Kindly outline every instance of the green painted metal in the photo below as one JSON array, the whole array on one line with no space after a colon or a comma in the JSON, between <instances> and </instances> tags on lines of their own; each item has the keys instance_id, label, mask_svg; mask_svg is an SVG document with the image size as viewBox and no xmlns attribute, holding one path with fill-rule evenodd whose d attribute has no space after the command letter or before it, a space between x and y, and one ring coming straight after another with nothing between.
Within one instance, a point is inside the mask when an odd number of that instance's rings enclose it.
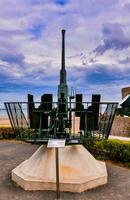
<instances>
[{"instance_id":1,"label":"green painted metal","mask_svg":"<svg viewBox=\"0 0 130 200\"><path fill-rule=\"evenodd\" d=\"M66 103L68 100L68 91L67 80L67 76L65 66L65 30L62 30L62 52L61 63L60 78L60 82L58 86L58 99L61 99L62 97L63 94L63 97L65 100Z\"/></svg>"}]
</instances>

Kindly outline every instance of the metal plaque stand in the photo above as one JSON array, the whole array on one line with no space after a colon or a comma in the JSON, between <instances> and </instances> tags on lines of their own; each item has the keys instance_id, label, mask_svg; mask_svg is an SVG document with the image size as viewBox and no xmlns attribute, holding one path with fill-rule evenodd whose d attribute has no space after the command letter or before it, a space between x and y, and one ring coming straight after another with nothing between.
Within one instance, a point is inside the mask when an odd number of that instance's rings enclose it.
<instances>
[{"instance_id":1,"label":"metal plaque stand","mask_svg":"<svg viewBox=\"0 0 130 200\"><path fill-rule=\"evenodd\" d=\"M47 148L55 148L55 159L56 173L56 199L54 200L61 200L60 195L60 185L59 176L60 178L59 173L59 148L64 148L65 146L65 139L49 139L48 142Z\"/></svg>"},{"instance_id":2,"label":"metal plaque stand","mask_svg":"<svg viewBox=\"0 0 130 200\"><path fill-rule=\"evenodd\" d=\"M55 149L55 154L56 168L56 200L61 200L60 197L60 189L59 176L59 150L57 146Z\"/></svg>"}]
</instances>

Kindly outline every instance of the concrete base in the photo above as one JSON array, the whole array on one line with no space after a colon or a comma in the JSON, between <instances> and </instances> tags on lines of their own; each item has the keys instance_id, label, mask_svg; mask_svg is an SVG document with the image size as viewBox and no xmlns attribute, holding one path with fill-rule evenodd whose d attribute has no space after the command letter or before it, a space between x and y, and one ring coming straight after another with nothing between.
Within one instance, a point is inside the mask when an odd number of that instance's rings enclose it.
<instances>
[{"instance_id":1,"label":"concrete base","mask_svg":"<svg viewBox=\"0 0 130 200\"><path fill-rule=\"evenodd\" d=\"M105 163L97 160L81 145L76 145L72 146L68 146L59 149L59 159L60 181L60 190L62 191L77 192L81 192L107 183L107 172ZM26 190L51 190L56 191L56 183L55 154L55 148L48 148L41 146L30 158L22 163L13 170L12 171L12 180L16 182L19 185Z\"/></svg>"}]
</instances>

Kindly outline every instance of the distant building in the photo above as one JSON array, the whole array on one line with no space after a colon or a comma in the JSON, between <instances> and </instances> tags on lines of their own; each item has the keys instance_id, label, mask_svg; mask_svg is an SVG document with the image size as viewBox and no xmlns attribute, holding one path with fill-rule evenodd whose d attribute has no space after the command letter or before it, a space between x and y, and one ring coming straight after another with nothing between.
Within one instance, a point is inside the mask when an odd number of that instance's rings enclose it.
<instances>
[{"instance_id":1,"label":"distant building","mask_svg":"<svg viewBox=\"0 0 130 200\"><path fill-rule=\"evenodd\" d=\"M123 87L121 91L122 95L122 100L120 104L121 108L120 107L117 111L117 115L115 117L112 127L111 131L111 135L122 136L126 137L130 137L130 87L125 87L124 89Z\"/></svg>"},{"instance_id":2,"label":"distant building","mask_svg":"<svg viewBox=\"0 0 130 200\"><path fill-rule=\"evenodd\" d=\"M130 95L130 87L124 87L126 88L122 88L122 99L125 98L129 93Z\"/></svg>"}]
</instances>

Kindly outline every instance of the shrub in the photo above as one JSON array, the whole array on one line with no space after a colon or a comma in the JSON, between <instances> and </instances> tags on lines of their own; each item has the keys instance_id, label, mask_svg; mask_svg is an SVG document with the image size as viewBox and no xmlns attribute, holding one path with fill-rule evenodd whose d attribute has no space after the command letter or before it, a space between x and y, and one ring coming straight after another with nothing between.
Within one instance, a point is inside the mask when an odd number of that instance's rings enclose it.
<instances>
[{"instance_id":1,"label":"shrub","mask_svg":"<svg viewBox=\"0 0 130 200\"><path fill-rule=\"evenodd\" d=\"M103 160L109 160L122 163L127 163L130 167L130 142L127 142L118 140L114 140L110 139L110 140L97 141L93 142L95 141L89 143L89 142L85 144L84 145L96 159Z\"/></svg>"},{"instance_id":2,"label":"shrub","mask_svg":"<svg viewBox=\"0 0 130 200\"><path fill-rule=\"evenodd\" d=\"M16 136L11 127L1 127L0 130L0 139L8 139L15 138L15 136Z\"/></svg>"},{"instance_id":3,"label":"shrub","mask_svg":"<svg viewBox=\"0 0 130 200\"><path fill-rule=\"evenodd\" d=\"M3 136L0 132L0 140L3 139Z\"/></svg>"},{"instance_id":4,"label":"shrub","mask_svg":"<svg viewBox=\"0 0 130 200\"><path fill-rule=\"evenodd\" d=\"M38 131L37 129L36 129L22 128L20 129L18 129L19 134L16 136L16 139L19 139L17 140L22 139L34 139L35 138Z\"/></svg>"},{"instance_id":5,"label":"shrub","mask_svg":"<svg viewBox=\"0 0 130 200\"><path fill-rule=\"evenodd\" d=\"M0 139L11 139L15 138L19 140L28 138L32 139L36 137L36 135L38 132L38 130L26 128L18 128L17 133L17 134L15 133L11 127L0 127Z\"/></svg>"}]
</instances>

